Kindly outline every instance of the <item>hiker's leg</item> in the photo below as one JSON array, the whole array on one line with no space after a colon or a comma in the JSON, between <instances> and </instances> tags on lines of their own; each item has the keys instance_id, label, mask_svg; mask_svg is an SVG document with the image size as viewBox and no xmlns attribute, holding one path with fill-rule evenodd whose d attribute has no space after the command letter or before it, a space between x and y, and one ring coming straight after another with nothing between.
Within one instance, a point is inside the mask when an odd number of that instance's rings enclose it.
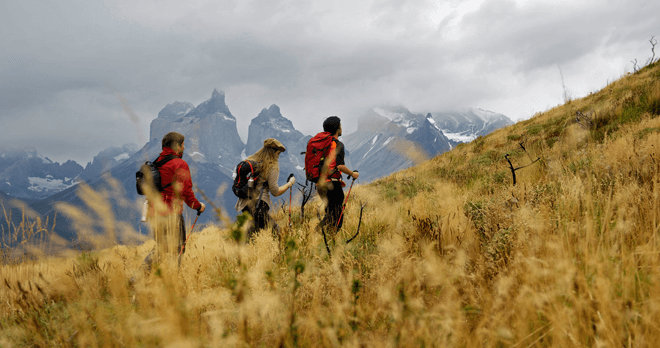
<instances>
[{"instance_id":1,"label":"hiker's leg","mask_svg":"<svg viewBox=\"0 0 660 348\"><path fill-rule=\"evenodd\" d=\"M154 236L155 242L156 242L154 248L148 257L150 262L150 267L155 263L157 264L161 262L166 249L167 241L167 221L161 216L155 216L149 220L150 226Z\"/></svg>"},{"instance_id":2,"label":"hiker's leg","mask_svg":"<svg viewBox=\"0 0 660 348\"><path fill-rule=\"evenodd\" d=\"M265 227L270 227L273 235L278 241L280 238L280 230L279 226L269 213L266 213L265 218Z\"/></svg>"},{"instance_id":3,"label":"hiker's leg","mask_svg":"<svg viewBox=\"0 0 660 348\"><path fill-rule=\"evenodd\" d=\"M185 222L184 219L183 214L179 214L181 215L178 215L179 225L179 232L178 245L177 252L179 252L182 254L186 252L184 245L186 238ZM182 247L184 247L183 249L182 251Z\"/></svg>"},{"instance_id":4,"label":"hiker's leg","mask_svg":"<svg viewBox=\"0 0 660 348\"><path fill-rule=\"evenodd\" d=\"M255 215L256 222L257 220L257 228L260 230L266 228L269 217L269 207L264 201L260 202L259 206Z\"/></svg>"},{"instance_id":5,"label":"hiker's leg","mask_svg":"<svg viewBox=\"0 0 660 348\"><path fill-rule=\"evenodd\" d=\"M245 207L242 211L243 213L247 212L251 219L248 220L246 228L246 242L250 240L251 236L256 232L256 223L255 218L252 214L248 207Z\"/></svg>"},{"instance_id":6,"label":"hiker's leg","mask_svg":"<svg viewBox=\"0 0 660 348\"><path fill-rule=\"evenodd\" d=\"M258 232L258 231L262 230L267 227L269 216L269 206L263 201L259 203L259 206L255 207L255 212L253 216L254 220L254 229L249 230L248 237L248 241L252 239Z\"/></svg>"},{"instance_id":7,"label":"hiker's leg","mask_svg":"<svg viewBox=\"0 0 660 348\"><path fill-rule=\"evenodd\" d=\"M344 193L340 182L336 181L332 181L332 189L328 191L327 196L328 200L328 204L326 208L326 215L329 230L333 230L341 228L343 221L343 217L340 219L344 197Z\"/></svg>"},{"instance_id":8,"label":"hiker's leg","mask_svg":"<svg viewBox=\"0 0 660 348\"><path fill-rule=\"evenodd\" d=\"M179 224L179 235L177 252L178 258L178 264L180 267L182 257L186 250L185 246L186 236L185 223L184 219L183 214L179 214L178 216Z\"/></svg>"}]
</instances>

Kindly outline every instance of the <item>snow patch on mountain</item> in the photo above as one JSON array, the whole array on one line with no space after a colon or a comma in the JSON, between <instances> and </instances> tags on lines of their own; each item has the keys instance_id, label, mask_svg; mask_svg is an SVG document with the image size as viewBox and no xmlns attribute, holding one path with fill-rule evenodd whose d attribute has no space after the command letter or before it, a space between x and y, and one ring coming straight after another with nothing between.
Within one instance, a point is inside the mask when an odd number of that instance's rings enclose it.
<instances>
[{"instance_id":1,"label":"snow patch on mountain","mask_svg":"<svg viewBox=\"0 0 660 348\"><path fill-rule=\"evenodd\" d=\"M490 111L485 110L478 108L473 108L469 110L481 119L484 123L489 122L494 118L500 115Z\"/></svg>"},{"instance_id":2,"label":"snow patch on mountain","mask_svg":"<svg viewBox=\"0 0 660 348\"><path fill-rule=\"evenodd\" d=\"M124 160L129 158L130 156L130 154L128 153L124 153L114 157L114 160L118 162L120 162Z\"/></svg>"},{"instance_id":3,"label":"snow patch on mountain","mask_svg":"<svg viewBox=\"0 0 660 348\"><path fill-rule=\"evenodd\" d=\"M45 178L35 177L28 177L29 183L28 191L29 190L36 192L40 192L49 191L58 192L73 186L77 183L72 182L70 178L65 178L65 180L59 179L54 179L51 175L47 175Z\"/></svg>"},{"instance_id":4,"label":"snow patch on mountain","mask_svg":"<svg viewBox=\"0 0 660 348\"><path fill-rule=\"evenodd\" d=\"M408 128L414 123L413 120L407 118L403 115L400 115L400 116L393 120L392 122L406 128Z\"/></svg>"},{"instance_id":5,"label":"snow patch on mountain","mask_svg":"<svg viewBox=\"0 0 660 348\"><path fill-rule=\"evenodd\" d=\"M390 110L388 110L381 108L373 108L372 110L377 114L384 117L396 122L395 120L400 117L404 117L404 113Z\"/></svg>"},{"instance_id":6,"label":"snow patch on mountain","mask_svg":"<svg viewBox=\"0 0 660 348\"><path fill-rule=\"evenodd\" d=\"M453 141L458 142L466 143L470 142L478 137L479 136L475 134L453 133L452 133L446 130L441 130L447 138Z\"/></svg>"},{"instance_id":7,"label":"snow patch on mountain","mask_svg":"<svg viewBox=\"0 0 660 348\"><path fill-rule=\"evenodd\" d=\"M435 121L431 116L430 113L426 118L433 127L438 130L444 133L437 125Z\"/></svg>"},{"instance_id":8,"label":"snow patch on mountain","mask_svg":"<svg viewBox=\"0 0 660 348\"><path fill-rule=\"evenodd\" d=\"M49 157L38 156L43 162L45 164L50 164L55 163L48 158Z\"/></svg>"}]
</instances>

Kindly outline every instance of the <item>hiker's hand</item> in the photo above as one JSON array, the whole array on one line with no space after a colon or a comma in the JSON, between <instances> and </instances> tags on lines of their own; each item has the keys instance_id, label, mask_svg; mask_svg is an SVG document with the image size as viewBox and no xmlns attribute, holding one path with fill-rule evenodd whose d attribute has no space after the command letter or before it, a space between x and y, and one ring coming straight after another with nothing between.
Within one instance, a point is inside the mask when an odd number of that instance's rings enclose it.
<instances>
[{"instance_id":1,"label":"hiker's hand","mask_svg":"<svg viewBox=\"0 0 660 348\"><path fill-rule=\"evenodd\" d=\"M200 214L204 212L205 210L205 204L200 202L201 206L198 210L198 214L199 212Z\"/></svg>"},{"instance_id":2,"label":"hiker's hand","mask_svg":"<svg viewBox=\"0 0 660 348\"><path fill-rule=\"evenodd\" d=\"M294 184L295 182L295 177L293 173L291 173L287 179L287 182L291 181L292 177L294 180Z\"/></svg>"},{"instance_id":3,"label":"hiker's hand","mask_svg":"<svg viewBox=\"0 0 660 348\"><path fill-rule=\"evenodd\" d=\"M292 187L294 185L296 180L295 181L295 176L293 176L293 174L289 177L288 182L288 184L289 182Z\"/></svg>"},{"instance_id":4,"label":"hiker's hand","mask_svg":"<svg viewBox=\"0 0 660 348\"><path fill-rule=\"evenodd\" d=\"M353 171L353 174L351 176L354 180L357 179L358 179L359 175L358 171Z\"/></svg>"}]
</instances>

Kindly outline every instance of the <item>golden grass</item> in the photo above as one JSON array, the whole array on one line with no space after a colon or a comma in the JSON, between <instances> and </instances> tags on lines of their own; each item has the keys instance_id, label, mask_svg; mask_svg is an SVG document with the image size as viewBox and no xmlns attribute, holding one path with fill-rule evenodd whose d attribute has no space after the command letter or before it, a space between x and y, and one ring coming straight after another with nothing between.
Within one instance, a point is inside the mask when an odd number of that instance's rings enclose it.
<instances>
[{"instance_id":1,"label":"golden grass","mask_svg":"<svg viewBox=\"0 0 660 348\"><path fill-rule=\"evenodd\" d=\"M601 91L563 105L368 185L353 186L345 216L344 229L330 242L332 257L327 254L322 236L316 230L316 207L309 208L306 222L294 214L293 228L288 230L288 211L276 210L275 216L283 230L282 242L274 240L266 230L248 244L237 243L230 236L239 226L226 224L211 225L192 235L180 268L172 257L148 274L139 267L154 243L151 239L137 245L105 245L102 238L130 232L105 211L107 193L85 192L90 211L68 211L79 218L82 231L92 223L106 226L107 236L87 236L102 248L58 257L43 257L0 267L4 287L0 295L0 346L139 346L214 347L273 346L336 347L654 347L660 340L660 309L659 170L660 119L654 105L660 105L660 64L614 82ZM360 235L349 245L342 243L357 230L360 202L366 202ZM505 153L517 167L541 158L538 162L516 171L517 183L514 187ZM589 113L591 119L576 119L577 112Z\"/></svg>"}]
</instances>

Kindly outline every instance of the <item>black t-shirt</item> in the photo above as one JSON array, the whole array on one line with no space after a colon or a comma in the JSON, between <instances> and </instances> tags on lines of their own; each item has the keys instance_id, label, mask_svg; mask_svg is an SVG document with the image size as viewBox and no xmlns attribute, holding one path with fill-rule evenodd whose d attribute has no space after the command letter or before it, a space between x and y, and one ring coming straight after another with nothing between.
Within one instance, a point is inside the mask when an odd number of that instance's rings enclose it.
<instances>
[{"instance_id":1,"label":"black t-shirt","mask_svg":"<svg viewBox=\"0 0 660 348\"><path fill-rule=\"evenodd\" d=\"M336 153L337 153L335 161L336 161L336 166L343 165L345 165L345 158L344 144L340 141L337 139L335 139L336 145Z\"/></svg>"}]
</instances>

